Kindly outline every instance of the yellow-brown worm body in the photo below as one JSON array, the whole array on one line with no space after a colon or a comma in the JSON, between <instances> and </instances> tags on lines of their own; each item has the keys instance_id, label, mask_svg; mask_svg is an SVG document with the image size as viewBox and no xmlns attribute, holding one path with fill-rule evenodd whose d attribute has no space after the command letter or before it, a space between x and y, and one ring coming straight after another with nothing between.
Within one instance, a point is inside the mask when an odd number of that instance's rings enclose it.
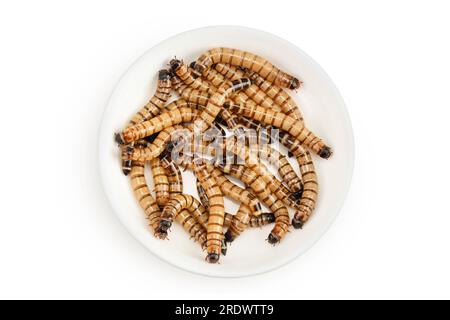
<instances>
[{"instance_id":1,"label":"yellow-brown worm body","mask_svg":"<svg viewBox=\"0 0 450 320\"><path fill-rule=\"evenodd\" d=\"M263 178L252 170L242 165L222 165L218 167L224 172L244 182L247 186L251 188L256 196L263 203L268 206L274 215L275 219L275 225L268 237L268 241L273 244L278 242L286 235L289 230L289 213L283 202L273 195Z\"/></svg>"},{"instance_id":2,"label":"yellow-brown worm body","mask_svg":"<svg viewBox=\"0 0 450 320\"><path fill-rule=\"evenodd\" d=\"M147 217L149 224L154 231L157 236L163 239L167 236L167 232L159 229L160 219L161 213L157 203L152 196L146 182L144 172L144 164L139 162L134 162L131 171L130 176L132 188L135 196L139 204L144 211Z\"/></svg>"},{"instance_id":3,"label":"yellow-brown worm body","mask_svg":"<svg viewBox=\"0 0 450 320\"><path fill-rule=\"evenodd\" d=\"M198 161L194 158L194 172L204 190L205 190L209 203L209 213L207 231L207 255L206 260L210 263L215 263L219 260L222 248L223 237L224 209L224 200L223 195L214 177L208 172L206 164L202 161Z\"/></svg>"},{"instance_id":4,"label":"yellow-brown worm body","mask_svg":"<svg viewBox=\"0 0 450 320\"><path fill-rule=\"evenodd\" d=\"M159 113L161 109L163 109L165 104L170 97L171 85L171 79L169 71L163 69L159 71L158 76L157 88L155 94L151 98L148 103L137 112L128 123L128 126L131 126L151 118ZM131 171L132 162L129 158L129 154L133 149L134 145L132 143L131 145L122 147L122 170L125 175L128 175Z\"/></svg>"},{"instance_id":5,"label":"yellow-brown worm body","mask_svg":"<svg viewBox=\"0 0 450 320\"><path fill-rule=\"evenodd\" d=\"M197 117L198 111L192 108L185 107L181 107L173 110L163 112L159 115L149 120L135 125L127 128L123 131L120 137L119 141L127 143L139 140L170 127L183 122L191 122Z\"/></svg>"},{"instance_id":6,"label":"yellow-brown worm body","mask_svg":"<svg viewBox=\"0 0 450 320\"><path fill-rule=\"evenodd\" d=\"M188 210L191 215L198 221L203 228L207 229L208 223L208 215L205 208L201 205L199 201L192 196L185 194L174 194L170 199L162 211L161 215L160 224L160 229L166 231L171 227L174 218L177 214L183 210Z\"/></svg>"},{"instance_id":7,"label":"yellow-brown worm body","mask_svg":"<svg viewBox=\"0 0 450 320\"><path fill-rule=\"evenodd\" d=\"M156 200L157 204L161 207L165 206L169 200L169 183L167 175L165 170L161 164L161 163L158 157L150 161L150 166L152 174L155 191Z\"/></svg>"},{"instance_id":8,"label":"yellow-brown worm body","mask_svg":"<svg viewBox=\"0 0 450 320\"><path fill-rule=\"evenodd\" d=\"M236 80L217 89L217 92L212 95L209 99L205 109L199 116L199 119L195 122L197 130L204 132L213 122L222 109L223 105L228 98L228 96L232 93L245 88L251 84L250 80L246 78L241 78L243 79Z\"/></svg>"},{"instance_id":9,"label":"yellow-brown worm body","mask_svg":"<svg viewBox=\"0 0 450 320\"><path fill-rule=\"evenodd\" d=\"M235 112L270 126L276 127L286 132L299 141L302 145L306 146L321 157L327 159L331 156L332 153L331 148L324 144L324 142L295 118L288 116L283 113L264 108L257 106L250 107L234 105L228 105L225 107L229 107L231 112Z\"/></svg>"},{"instance_id":10,"label":"yellow-brown worm body","mask_svg":"<svg viewBox=\"0 0 450 320\"><path fill-rule=\"evenodd\" d=\"M268 81L282 87L293 89L298 89L302 83L298 79L282 71L276 67L267 60L255 54L240 50L229 48L222 48L214 48L209 50L200 56L195 63L194 68L197 72L202 73L206 69L211 68L214 64L223 63L245 68L258 73L262 77Z\"/></svg>"},{"instance_id":11,"label":"yellow-brown worm body","mask_svg":"<svg viewBox=\"0 0 450 320\"><path fill-rule=\"evenodd\" d=\"M316 205L318 194L318 182L312 158L308 150L305 150L301 144L290 136L286 134L280 136L284 145L295 155L299 164L303 182L303 192L300 201L299 208L296 212L292 221L292 225L297 229L302 227L305 222L309 219Z\"/></svg>"}]
</instances>

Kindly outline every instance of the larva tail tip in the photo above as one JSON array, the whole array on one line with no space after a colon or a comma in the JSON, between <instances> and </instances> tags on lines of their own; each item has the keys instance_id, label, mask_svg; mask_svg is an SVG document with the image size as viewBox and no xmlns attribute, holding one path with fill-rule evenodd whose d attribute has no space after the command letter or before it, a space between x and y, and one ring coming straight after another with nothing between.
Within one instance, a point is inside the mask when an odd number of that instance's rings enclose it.
<instances>
[{"instance_id":1,"label":"larva tail tip","mask_svg":"<svg viewBox=\"0 0 450 320\"><path fill-rule=\"evenodd\" d=\"M288 151L288 157L291 158L295 155L290 151Z\"/></svg>"},{"instance_id":2,"label":"larva tail tip","mask_svg":"<svg viewBox=\"0 0 450 320\"><path fill-rule=\"evenodd\" d=\"M289 86L290 89L294 90L298 89L302 86L302 82L298 79L297 78L293 78L290 83Z\"/></svg>"},{"instance_id":3,"label":"larva tail tip","mask_svg":"<svg viewBox=\"0 0 450 320\"><path fill-rule=\"evenodd\" d=\"M217 263L219 260L219 255L216 253L209 253L206 258L206 261L209 263Z\"/></svg>"},{"instance_id":4,"label":"larva tail tip","mask_svg":"<svg viewBox=\"0 0 450 320\"><path fill-rule=\"evenodd\" d=\"M292 193L289 197L291 201L295 202L299 200L300 200L301 197L303 193L303 190L299 190L297 191Z\"/></svg>"},{"instance_id":5,"label":"larva tail tip","mask_svg":"<svg viewBox=\"0 0 450 320\"><path fill-rule=\"evenodd\" d=\"M270 233L267 239L267 241L271 244L275 245L276 244L280 241L280 239L271 233Z\"/></svg>"},{"instance_id":6,"label":"larva tail tip","mask_svg":"<svg viewBox=\"0 0 450 320\"><path fill-rule=\"evenodd\" d=\"M121 133L115 133L114 138L116 142L120 145L123 145L125 143L123 137Z\"/></svg>"},{"instance_id":7,"label":"larva tail tip","mask_svg":"<svg viewBox=\"0 0 450 320\"><path fill-rule=\"evenodd\" d=\"M292 226L296 229L302 229L303 225L303 221L300 219L296 219L295 216L292 220Z\"/></svg>"},{"instance_id":8,"label":"larva tail tip","mask_svg":"<svg viewBox=\"0 0 450 320\"><path fill-rule=\"evenodd\" d=\"M122 171L125 176L128 176L130 174L131 170L131 168L122 168Z\"/></svg>"},{"instance_id":9,"label":"larva tail tip","mask_svg":"<svg viewBox=\"0 0 450 320\"><path fill-rule=\"evenodd\" d=\"M268 222L271 223L275 222L275 216L274 214L269 212L270 213L266 213L267 219Z\"/></svg>"},{"instance_id":10,"label":"larva tail tip","mask_svg":"<svg viewBox=\"0 0 450 320\"><path fill-rule=\"evenodd\" d=\"M182 61L178 59L174 58L175 59L170 60L169 65L172 71L176 71L182 64Z\"/></svg>"},{"instance_id":11,"label":"larva tail tip","mask_svg":"<svg viewBox=\"0 0 450 320\"><path fill-rule=\"evenodd\" d=\"M326 146L324 146L318 153L318 154L321 158L326 159L330 158L332 154L332 151L330 147Z\"/></svg>"}]
</instances>

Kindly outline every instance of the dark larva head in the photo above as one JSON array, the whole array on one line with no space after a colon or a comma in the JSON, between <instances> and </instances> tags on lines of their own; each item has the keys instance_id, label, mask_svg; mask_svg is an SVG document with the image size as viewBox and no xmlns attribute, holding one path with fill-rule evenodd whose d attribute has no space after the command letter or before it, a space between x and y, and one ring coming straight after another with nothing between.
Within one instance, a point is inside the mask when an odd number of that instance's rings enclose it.
<instances>
[{"instance_id":1,"label":"dark larva head","mask_svg":"<svg viewBox=\"0 0 450 320\"><path fill-rule=\"evenodd\" d=\"M301 197L303 193L303 190L299 190L299 191L294 192L289 195L289 200L293 202L297 202Z\"/></svg>"},{"instance_id":2,"label":"dark larva head","mask_svg":"<svg viewBox=\"0 0 450 320\"><path fill-rule=\"evenodd\" d=\"M162 219L161 218L160 225L160 230L164 231L165 232L171 227L172 223L170 220Z\"/></svg>"},{"instance_id":3,"label":"dark larva head","mask_svg":"<svg viewBox=\"0 0 450 320\"><path fill-rule=\"evenodd\" d=\"M271 223L275 222L275 218L274 214L269 212L270 213L264 213L264 215L269 223Z\"/></svg>"},{"instance_id":4,"label":"dark larva head","mask_svg":"<svg viewBox=\"0 0 450 320\"><path fill-rule=\"evenodd\" d=\"M172 59L169 63L171 70L174 71L178 70L182 65L182 61L177 59Z\"/></svg>"},{"instance_id":5,"label":"dark larva head","mask_svg":"<svg viewBox=\"0 0 450 320\"><path fill-rule=\"evenodd\" d=\"M292 220L292 226L296 229L302 229L303 225L303 224L302 220L301 220L294 218Z\"/></svg>"},{"instance_id":6,"label":"dark larva head","mask_svg":"<svg viewBox=\"0 0 450 320\"><path fill-rule=\"evenodd\" d=\"M272 233L270 233L267 239L267 241L271 244L277 244L280 240L279 238Z\"/></svg>"},{"instance_id":7,"label":"dark larva head","mask_svg":"<svg viewBox=\"0 0 450 320\"><path fill-rule=\"evenodd\" d=\"M122 171L125 176L128 176L131 171L131 160L127 160L123 162L122 167Z\"/></svg>"},{"instance_id":8,"label":"dark larva head","mask_svg":"<svg viewBox=\"0 0 450 320\"><path fill-rule=\"evenodd\" d=\"M289 86L289 88L293 90L300 88L300 87L302 84L302 82L296 78L294 78L290 81Z\"/></svg>"},{"instance_id":9,"label":"dark larva head","mask_svg":"<svg viewBox=\"0 0 450 320\"><path fill-rule=\"evenodd\" d=\"M225 233L225 241L230 243L234 241L234 238L229 230Z\"/></svg>"},{"instance_id":10,"label":"dark larva head","mask_svg":"<svg viewBox=\"0 0 450 320\"><path fill-rule=\"evenodd\" d=\"M158 75L158 79L161 80L169 80L171 78L171 74L168 70L164 69L163 69L159 71Z\"/></svg>"},{"instance_id":11,"label":"dark larva head","mask_svg":"<svg viewBox=\"0 0 450 320\"><path fill-rule=\"evenodd\" d=\"M145 137L144 136L144 140L150 143L153 143L155 139L156 139L159 134L159 132L157 132L149 136Z\"/></svg>"},{"instance_id":12,"label":"dark larva head","mask_svg":"<svg viewBox=\"0 0 450 320\"><path fill-rule=\"evenodd\" d=\"M116 142L117 143L121 145L125 143L123 137L121 133L115 133L114 136L114 138Z\"/></svg>"},{"instance_id":13,"label":"dark larva head","mask_svg":"<svg viewBox=\"0 0 450 320\"><path fill-rule=\"evenodd\" d=\"M191 69L191 75L195 78L197 78L201 76L201 73L195 69L195 61L194 61L189 64L189 68Z\"/></svg>"},{"instance_id":14,"label":"dark larva head","mask_svg":"<svg viewBox=\"0 0 450 320\"><path fill-rule=\"evenodd\" d=\"M192 65L190 65L192 69L201 74L206 70L206 67L203 65L196 62L192 63L190 64Z\"/></svg>"},{"instance_id":15,"label":"dark larva head","mask_svg":"<svg viewBox=\"0 0 450 320\"><path fill-rule=\"evenodd\" d=\"M326 146L324 146L319 152L318 154L321 158L326 159L330 158L331 154L332 156L332 151L330 147Z\"/></svg>"},{"instance_id":16,"label":"dark larva head","mask_svg":"<svg viewBox=\"0 0 450 320\"><path fill-rule=\"evenodd\" d=\"M212 263L217 263L219 260L219 255L216 253L209 253L206 258L207 262Z\"/></svg>"}]
</instances>

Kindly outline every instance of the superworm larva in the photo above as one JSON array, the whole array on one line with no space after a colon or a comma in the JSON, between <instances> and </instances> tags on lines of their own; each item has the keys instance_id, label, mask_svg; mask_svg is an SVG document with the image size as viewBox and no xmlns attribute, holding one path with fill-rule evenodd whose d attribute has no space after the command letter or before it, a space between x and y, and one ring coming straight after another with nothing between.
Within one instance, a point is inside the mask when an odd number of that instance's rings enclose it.
<instances>
[{"instance_id":1,"label":"superworm larva","mask_svg":"<svg viewBox=\"0 0 450 320\"><path fill-rule=\"evenodd\" d=\"M206 248L206 240L207 242L206 233L206 229L201 226L189 212L188 210L184 209L179 212L175 217L175 220L180 223L183 227L190 235L194 240L200 244L202 248Z\"/></svg>"},{"instance_id":2,"label":"superworm larva","mask_svg":"<svg viewBox=\"0 0 450 320\"><path fill-rule=\"evenodd\" d=\"M300 200L299 210L296 211L293 219L292 220L292 225L297 229L302 227L303 225L309 218L315 208L318 194L318 184L317 177L312 159L309 151L304 149L300 143L287 134L284 134L279 136L282 140L282 141L296 157L299 164L303 182L303 193Z\"/></svg>"},{"instance_id":3,"label":"superworm larva","mask_svg":"<svg viewBox=\"0 0 450 320\"><path fill-rule=\"evenodd\" d=\"M167 232L165 230L161 230L159 226L161 213L159 208L156 202L152 196L146 182L144 172L144 164L139 162L135 162L132 167L130 176L132 188L135 196L139 204L144 211L147 217L149 224L154 231L157 236L163 239L167 236Z\"/></svg>"},{"instance_id":4,"label":"superworm larva","mask_svg":"<svg viewBox=\"0 0 450 320\"><path fill-rule=\"evenodd\" d=\"M208 172L206 164L200 159L194 159L194 172L206 193L209 203L209 214L207 230L207 255L206 260L210 263L214 263L218 262L221 253L223 237L224 209L224 200L223 195L214 177Z\"/></svg>"},{"instance_id":5,"label":"superworm larva","mask_svg":"<svg viewBox=\"0 0 450 320\"><path fill-rule=\"evenodd\" d=\"M198 193L200 200L201 203L208 211L210 207L208 198L205 191L202 186L199 180L197 178L196 183L197 193Z\"/></svg>"},{"instance_id":6,"label":"superworm larva","mask_svg":"<svg viewBox=\"0 0 450 320\"><path fill-rule=\"evenodd\" d=\"M288 133L296 139L300 141L301 144L306 146L312 150L322 158L327 159L331 156L332 153L331 148L324 144L321 139L315 135L301 123L297 120L280 112L275 111L257 106L249 107L234 105L225 105L230 108L231 112L235 112L270 126L276 127Z\"/></svg>"},{"instance_id":7,"label":"superworm larva","mask_svg":"<svg viewBox=\"0 0 450 320\"><path fill-rule=\"evenodd\" d=\"M241 204L238 210L233 218L230 226L225 234L225 239L227 242L231 242L235 240L246 228L249 223L251 214L251 211L249 207L243 204Z\"/></svg>"},{"instance_id":8,"label":"superworm larva","mask_svg":"<svg viewBox=\"0 0 450 320\"><path fill-rule=\"evenodd\" d=\"M248 78L241 78L243 79L236 80L219 88L218 88L217 92L212 95L207 104L205 110L199 115L199 119L195 123L197 128L200 132L204 132L213 122L221 110L223 105L227 99L230 94L237 91L248 87L251 83Z\"/></svg>"},{"instance_id":9,"label":"superworm larva","mask_svg":"<svg viewBox=\"0 0 450 320\"><path fill-rule=\"evenodd\" d=\"M204 80L200 78L196 78L192 76L191 72L186 64L180 60L176 59L172 59L169 64L171 69L182 82L189 87L193 89L197 89L201 91L205 91L207 92L214 93L214 91Z\"/></svg>"},{"instance_id":10,"label":"superworm larva","mask_svg":"<svg viewBox=\"0 0 450 320\"><path fill-rule=\"evenodd\" d=\"M296 78L282 71L266 60L259 56L252 53L240 50L228 48L214 48L209 50L200 56L193 67L198 72L203 73L204 69L209 69L213 64L224 63L245 68L258 73L262 77L268 81L283 87L293 89L297 89L301 86L301 82Z\"/></svg>"},{"instance_id":11,"label":"superworm larva","mask_svg":"<svg viewBox=\"0 0 450 320\"><path fill-rule=\"evenodd\" d=\"M275 215L274 217L273 213L263 213L259 216L253 216L250 218L249 225L250 227L255 228L261 227L275 222Z\"/></svg>"},{"instance_id":12,"label":"superworm larva","mask_svg":"<svg viewBox=\"0 0 450 320\"><path fill-rule=\"evenodd\" d=\"M244 189L236 185L227 179L221 171L214 168L211 172L213 176L214 176L224 195L229 197L249 207L252 214L257 216L261 214L261 209L262 211L261 205L255 195L246 189Z\"/></svg>"},{"instance_id":13,"label":"superworm larva","mask_svg":"<svg viewBox=\"0 0 450 320\"><path fill-rule=\"evenodd\" d=\"M237 96L234 100L236 104L244 103L250 99L251 99L257 104L265 108L273 109L277 111L281 110L272 98L267 95L261 88L252 81L252 85L240 92L235 95ZM219 63L215 65L215 71L219 72L220 76L228 78L229 80L233 80L238 79L244 77L244 72L233 66ZM208 72L214 75L217 75L213 72ZM221 77L215 76L219 79Z\"/></svg>"},{"instance_id":14,"label":"superworm larva","mask_svg":"<svg viewBox=\"0 0 450 320\"><path fill-rule=\"evenodd\" d=\"M118 142L127 143L139 140L143 138L151 135L164 129L183 122L191 122L196 118L198 111L192 108L182 107L173 110L164 112L157 116L149 120L135 125L125 129L117 138Z\"/></svg>"},{"instance_id":15,"label":"superworm larva","mask_svg":"<svg viewBox=\"0 0 450 320\"><path fill-rule=\"evenodd\" d=\"M180 212L186 208L194 218L206 229L208 225L208 215L205 208L202 206L198 200L191 196L186 194L174 194L170 199L162 211L161 215L160 224L160 229L166 231L171 227L174 217Z\"/></svg>"},{"instance_id":16,"label":"superworm larva","mask_svg":"<svg viewBox=\"0 0 450 320\"><path fill-rule=\"evenodd\" d=\"M153 179L155 191L156 200L157 204L161 207L165 206L169 199L169 183L168 178L165 171L160 162L159 158L156 158L152 160L151 159L150 163Z\"/></svg>"},{"instance_id":17,"label":"superworm larva","mask_svg":"<svg viewBox=\"0 0 450 320\"><path fill-rule=\"evenodd\" d=\"M260 76L256 73L251 73L250 77L253 83L259 87L268 96L273 99L276 104L280 106L282 112L297 119L303 124L303 116L300 110L295 102L288 93L281 88L270 83L266 81Z\"/></svg>"},{"instance_id":18,"label":"superworm larva","mask_svg":"<svg viewBox=\"0 0 450 320\"><path fill-rule=\"evenodd\" d=\"M289 229L290 222L289 221L289 212L282 202L274 195L271 192L263 178L252 170L242 165L219 165L218 167L226 173L229 174L242 181L253 190L254 194L261 200L261 202L267 205L275 216L275 225L268 237L269 243L274 244L280 241L285 236Z\"/></svg>"}]
</instances>

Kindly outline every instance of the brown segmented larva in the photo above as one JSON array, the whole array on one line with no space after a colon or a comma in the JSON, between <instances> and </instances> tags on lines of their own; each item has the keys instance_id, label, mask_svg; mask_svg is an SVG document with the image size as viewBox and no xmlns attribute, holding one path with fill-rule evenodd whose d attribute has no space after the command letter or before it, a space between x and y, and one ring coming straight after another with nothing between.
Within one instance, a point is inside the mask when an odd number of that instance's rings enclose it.
<instances>
[{"instance_id":1,"label":"brown segmented larva","mask_svg":"<svg viewBox=\"0 0 450 320\"><path fill-rule=\"evenodd\" d=\"M170 71L164 69L159 71L158 77L157 88L155 93L146 105L139 110L133 117L129 122L129 126L145 121L159 114L170 97L171 88L172 88Z\"/></svg>"},{"instance_id":2,"label":"brown segmented larva","mask_svg":"<svg viewBox=\"0 0 450 320\"><path fill-rule=\"evenodd\" d=\"M247 227L249 223L251 215L251 211L249 207L243 204L242 203L238 209L238 210L233 218L230 226L225 234L225 241L228 242L233 242Z\"/></svg>"},{"instance_id":3,"label":"brown segmented larva","mask_svg":"<svg viewBox=\"0 0 450 320\"><path fill-rule=\"evenodd\" d=\"M199 115L199 119L195 123L196 127L200 132L204 132L213 122L221 110L223 105L227 99L230 94L237 91L247 87L251 84L250 80L246 78L241 79L237 80L218 88L217 92L212 95L209 100L204 111Z\"/></svg>"},{"instance_id":4,"label":"brown segmented larva","mask_svg":"<svg viewBox=\"0 0 450 320\"><path fill-rule=\"evenodd\" d=\"M159 114L160 110L165 107L164 105L170 97L171 83L171 77L169 71L164 69L159 71L158 76L157 88L155 93L146 105L139 110L128 123L128 126L131 126L140 122L147 120L156 115ZM125 175L127 175L131 172L131 168L132 162L129 158L130 151L132 152L134 146L132 143L131 145L122 147L122 170Z\"/></svg>"},{"instance_id":5,"label":"brown segmented larva","mask_svg":"<svg viewBox=\"0 0 450 320\"><path fill-rule=\"evenodd\" d=\"M144 164L140 162L134 162L132 167L130 176L132 188L135 196L139 203L139 204L144 211L147 217L149 224L154 231L156 236L163 239L167 236L167 232L160 229L159 225L161 213L157 203L152 196L147 186L144 173Z\"/></svg>"},{"instance_id":6,"label":"brown segmented larva","mask_svg":"<svg viewBox=\"0 0 450 320\"><path fill-rule=\"evenodd\" d=\"M275 225L268 237L269 243L274 244L280 241L286 234L289 230L289 213L283 202L274 195L271 192L263 178L252 170L242 165L229 165L219 164L218 167L223 171L244 182L247 186L251 188L260 201L268 206L274 215L275 219Z\"/></svg>"},{"instance_id":7,"label":"brown segmented larva","mask_svg":"<svg viewBox=\"0 0 450 320\"><path fill-rule=\"evenodd\" d=\"M248 190L240 187L236 185L226 178L224 174L220 170L212 169L211 172L212 175L216 180L220 188L224 195L229 197L236 201L240 202L245 205L248 206L251 211L251 214L256 216L260 215L262 210L261 205L255 195ZM210 168L207 169L210 170Z\"/></svg>"},{"instance_id":8,"label":"brown segmented larva","mask_svg":"<svg viewBox=\"0 0 450 320\"><path fill-rule=\"evenodd\" d=\"M324 159L328 159L332 154L331 148L324 144L324 142L297 120L280 112L275 111L257 106L251 107L235 105L227 105L224 107L229 107L231 112L235 112L270 126L276 127L288 133L302 144L306 146Z\"/></svg>"},{"instance_id":9,"label":"brown segmented larva","mask_svg":"<svg viewBox=\"0 0 450 320\"><path fill-rule=\"evenodd\" d=\"M236 97L233 99L237 104L244 103L250 99L251 99L257 104L265 108L273 109L277 111L282 110L273 99L269 96L257 85L252 82L252 85L245 89L241 92L236 93ZM238 79L244 77L244 72L233 66L219 63L215 65L215 69L222 77L226 77L230 80Z\"/></svg>"},{"instance_id":10,"label":"brown segmented larva","mask_svg":"<svg viewBox=\"0 0 450 320\"><path fill-rule=\"evenodd\" d=\"M207 231L207 255L206 260L210 263L217 263L219 259L222 248L223 235L224 211L224 200L223 195L214 177L208 172L206 163L199 159L194 159L194 172L204 190L205 190L209 203L209 213Z\"/></svg>"},{"instance_id":11,"label":"brown segmented larva","mask_svg":"<svg viewBox=\"0 0 450 320\"><path fill-rule=\"evenodd\" d=\"M225 109L222 109L220 113L221 116L227 124L227 127L233 132L235 136L239 137L244 136L245 132L244 126L240 124L240 120L238 116L237 115L232 113Z\"/></svg>"},{"instance_id":12,"label":"brown segmented larva","mask_svg":"<svg viewBox=\"0 0 450 320\"><path fill-rule=\"evenodd\" d=\"M222 48L214 48L209 50L200 56L193 67L196 71L202 73L205 69L209 69L213 65L219 63L224 63L245 68L258 73L260 75L265 79L270 82L283 87L293 89L298 89L302 83L298 79L280 70L268 61L261 57L252 53L235 49L220 47Z\"/></svg>"},{"instance_id":13,"label":"brown segmented larva","mask_svg":"<svg viewBox=\"0 0 450 320\"><path fill-rule=\"evenodd\" d=\"M194 240L200 244L203 249L205 249L207 240L206 235L206 229L201 226L189 212L188 210L184 209L179 212L175 217L175 220L180 223L183 227L190 235Z\"/></svg>"},{"instance_id":14,"label":"brown segmented larva","mask_svg":"<svg viewBox=\"0 0 450 320\"><path fill-rule=\"evenodd\" d=\"M121 143L127 143L139 140L143 138L151 135L164 129L183 122L191 122L196 118L198 113L195 109L186 107L183 107L164 112L157 116L149 120L135 125L127 128L118 136L117 140Z\"/></svg>"},{"instance_id":15,"label":"brown segmented larva","mask_svg":"<svg viewBox=\"0 0 450 320\"><path fill-rule=\"evenodd\" d=\"M169 190L170 196L183 193L183 181L181 172L177 165L169 158L171 157L163 157L160 161L161 165L165 170L167 177L169 185Z\"/></svg>"},{"instance_id":16,"label":"brown segmented larva","mask_svg":"<svg viewBox=\"0 0 450 320\"><path fill-rule=\"evenodd\" d=\"M191 196L186 194L174 194L166 205L163 209L161 216L159 228L162 230L167 231L171 227L174 217L180 212L185 209L198 221L203 228L207 229L208 223L208 214L206 210L200 203L198 200Z\"/></svg>"},{"instance_id":17,"label":"brown segmented larva","mask_svg":"<svg viewBox=\"0 0 450 320\"><path fill-rule=\"evenodd\" d=\"M157 204L161 207L165 206L169 199L169 183L167 175L165 170L162 166L158 157L150 161L150 166L153 178L156 200Z\"/></svg>"},{"instance_id":18,"label":"brown segmented larva","mask_svg":"<svg viewBox=\"0 0 450 320\"><path fill-rule=\"evenodd\" d=\"M313 161L309 152L303 148L299 142L287 134L280 135L282 142L296 157L299 164L303 182L303 193L300 199L299 210L296 211L292 220L292 225L297 229L301 228L303 225L309 218L315 208L318 194L318 183Z\"/></svg>"},{"instance_id":19,"label":"brown segmented larva","mask_svg":"<svg viewBox=\"0 0 450 320\"><path fill-rule=\"evenodd\" d=\"M212 93L216 91L207 84L204 80L200 78L196 78L192 76L191 72L186 64L180 60L176 59L172 59L169 64L172 71L185 85L193 89L197 89L203 91Z\"/></svg>"},{"instance_id":20,"label":"brown segmented larva","mask_svg":"<svg viewBox=\"0 0 450 320\"><path fill-rule=\"evenodd\" d=\"M197 193L198 193L200 200L201 203L208 211L210 207L209 203L209 200L204 189L203 188L199 180L197 178L196 183Z\"/></svg>"},{"instance_id":21,"label":"brown segmented larva","mask_svg":"<svg viewBox=\"0 0 450 320\"><path fill-rule=\"evenodd\" d=\"M259 228L264 226L275 222L275 216L272 214L274 213L263 213L259 216L253 216L251 217L249 222L249 226L253 228Z\"/></svg>"},{"instance_id":22,"label":"brown segmented larva","mask_svg":"<svg viewBox=\"0 0 450 320\"><path fill-rule=\"evenodd\" d=\"M301 179L297 175L293 168L285 156L276 150L266 144L264 145L260 145L259 150L260 154L262 154L262 158L267 160L270 164L275 165L282 179L288 186L291 191L296 194L300 197L303 187Z\"/></svg>"},{"instance_id":23,"label":"brown segmented larva","mask_svg":"<svg viewBox=\"0 0 450 320\"><path fill-rule=\"evenodd\" d=\"M281 88L266 81L260 76L256 73L250 73L250 77L253 83L259 87L268 96L273 99L276 104L280 106L281 111L287 115L291 116L296 119L303 123L303 116L300 110L295 102L290 95Z\"/></svg>"}]
</instances>

